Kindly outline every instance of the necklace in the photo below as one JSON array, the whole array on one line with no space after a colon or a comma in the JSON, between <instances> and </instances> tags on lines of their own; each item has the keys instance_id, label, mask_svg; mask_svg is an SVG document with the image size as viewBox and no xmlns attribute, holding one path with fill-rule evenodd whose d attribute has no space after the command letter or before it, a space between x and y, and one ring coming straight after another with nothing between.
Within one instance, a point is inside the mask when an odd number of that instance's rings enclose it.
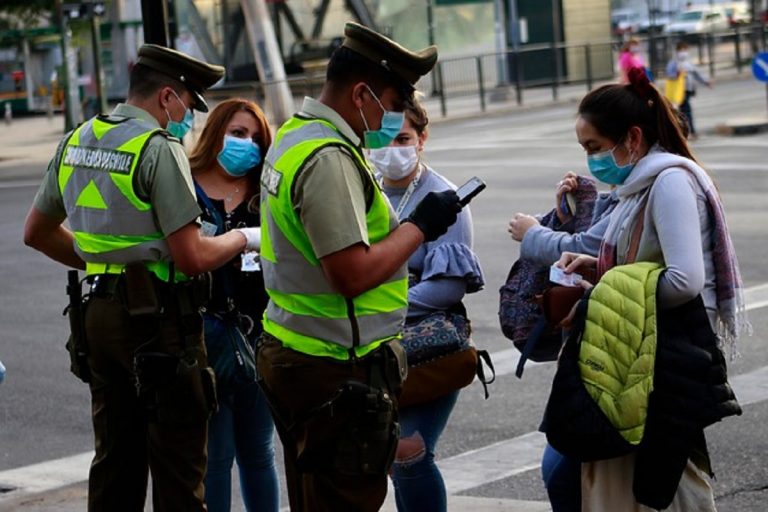
<instances>
[{"instance_id":1,"label":"necklace","mask_svg":"<svg viewBox=\"0 0 768 512\"><path fill-rule=\"evenodd\" d=\"M226 190L217 183L215 184L212 183L213 187L218 191L220 195L223 195L223 200L227 203L232 202L235 198L241 192L240 186L244 177L233 183L232 188Z\"/></svg>"}]
</instances>

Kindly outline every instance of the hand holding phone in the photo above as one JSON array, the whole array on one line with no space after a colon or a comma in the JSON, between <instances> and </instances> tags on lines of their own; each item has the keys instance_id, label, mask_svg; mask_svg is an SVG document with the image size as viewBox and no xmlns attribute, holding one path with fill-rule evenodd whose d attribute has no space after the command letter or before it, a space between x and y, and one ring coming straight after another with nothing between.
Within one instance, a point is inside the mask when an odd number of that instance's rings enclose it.
<instances>
[{"instance_id":1,"label":"hand holding phone","mask_svg":"<svg viewBox=\"0 0 768 512\"><path fill-rule=\"evenodd\" d=\"M475 196L486 187L485 181L477 177L472 177L472 178L459 187L456 192L459 197L459 202L462 207L467 205L474 196Z\"/></svg>"}]
</instances>

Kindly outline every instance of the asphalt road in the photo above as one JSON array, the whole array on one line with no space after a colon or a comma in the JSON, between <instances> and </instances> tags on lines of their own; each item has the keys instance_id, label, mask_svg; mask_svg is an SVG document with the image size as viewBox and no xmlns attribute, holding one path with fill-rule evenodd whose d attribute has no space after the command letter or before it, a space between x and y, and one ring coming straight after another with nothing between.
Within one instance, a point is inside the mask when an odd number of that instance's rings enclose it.
<instances>
[{"instance_id":1,"label":"asphalt road","mask_svg":"<svg viewBox=\"0 0 768 512\"><path fill-rule=\"evenodd\" d=\"M34 146L40 154L29 155L23 160L3 160L7 134L0 133L0 318L0 358L8 369L7 379L0 388L0 471L82 453L93 449L87 389L68 372L68 360L64 348L68 325L61 313L66 303L66 270L21 244L24 217L35 192L35 185L52 150L51 144ZM516 212L540 212L552 208L555 184L566 170L586 173L585 158L573 135L576 103L559 105L434 124L426 149L429 164L458 184L477 174L489 185L472 203L475 229L475 247L485 270L486 288L467 299L476 344L498 355L512 347L497 327L498 290L519 250L506 231L507 220ZM718 182L747 288L767 283L768 215L765 198L768 193L768 134L734 138L712 135L713 126L733 118L766 112L765 88L750 79L719 83L715 89L701 91L693 103L702 137L693 144L696 155ZM438 450L441 458L453 457L537 430L555 367L551 364L528 367L521 381L512 374L501 375L491 387L491 399L484 401L481 387L475 383L463 392ZM756 388L763 390L739 418L731 418L707 430L717 479L714 485L720 511L764 512L768 493L767 441L764 426L768 421L768 380L757 380ZM464 495L542 501L546 500L537 467L461 491ZM740 344L742 356L730 365L731 378L768 367L766 324L768 320L765 307L749 311L755 333ZM29 140L56 137L30 129ZM22 119L15 130L39 125ZM510 458L510 467L520 462Z\"/></svg>"}]
</instances>

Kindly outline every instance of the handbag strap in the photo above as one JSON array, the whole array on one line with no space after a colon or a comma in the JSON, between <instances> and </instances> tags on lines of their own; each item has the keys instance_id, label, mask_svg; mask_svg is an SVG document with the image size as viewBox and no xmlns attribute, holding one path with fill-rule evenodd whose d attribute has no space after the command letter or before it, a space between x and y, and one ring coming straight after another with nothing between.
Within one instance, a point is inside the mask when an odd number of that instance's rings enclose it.
<instances>
[{"instance_id":1,"label":"handbag strap","mask_svg":"<svg viewBox=\"0 0 768 512\"><path fill-rule=\"evenodd\" d=\"M531 331L526 341L522 352L521 353L515 373L516 377L520 379L522 377L524 366L527 360L533 352L548 325L547 320L544 314L541 314Z\"/></svg>"},{"instance_id":2,"label":"handbag strap","mask_svg":"<svg viewBox=\"0 0 768 512\"><path fill-rule=\"evenodd\" d=\"M639 250L640 241L644 228L644 218L647 202L647 198L643 203L637 214L635 223L631 234L625 261L626 264L634 263L636 260L637 254Z\"/></svg>"},{"instance_id":3,"label":"handbag strap","mask_svg":"<svg viewBox=\"0 0 768 512\"><path fill-rule=\"evenodd\" d=\"M484 387L484 395L486 400L489 398L488 385L494 383L496 376L494 366L489 353L487 350L476 350L478 358L476 374L478 379ZM486 377L483 363L488 366L492 374L490 378Z\"/></svg>"}]
</instances>

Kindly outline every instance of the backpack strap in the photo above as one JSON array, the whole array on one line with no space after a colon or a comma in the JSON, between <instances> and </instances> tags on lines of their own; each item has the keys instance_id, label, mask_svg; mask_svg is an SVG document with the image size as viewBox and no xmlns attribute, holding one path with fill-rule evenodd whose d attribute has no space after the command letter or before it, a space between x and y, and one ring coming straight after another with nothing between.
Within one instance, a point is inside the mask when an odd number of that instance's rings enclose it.
<instances>
[{"instance_id":1,"label":"backpack strap","mask_svg":"<svg viewBox=\"0 0 768 512\"><path fill-rule=\"evenodd\" d=\"M544 314L541 314L535 324L526 340L524 347L519 359L515 374L517 378L522 378L525 363L533 352L547 327L548 323Z\"/></svg>"}]
</instances>

